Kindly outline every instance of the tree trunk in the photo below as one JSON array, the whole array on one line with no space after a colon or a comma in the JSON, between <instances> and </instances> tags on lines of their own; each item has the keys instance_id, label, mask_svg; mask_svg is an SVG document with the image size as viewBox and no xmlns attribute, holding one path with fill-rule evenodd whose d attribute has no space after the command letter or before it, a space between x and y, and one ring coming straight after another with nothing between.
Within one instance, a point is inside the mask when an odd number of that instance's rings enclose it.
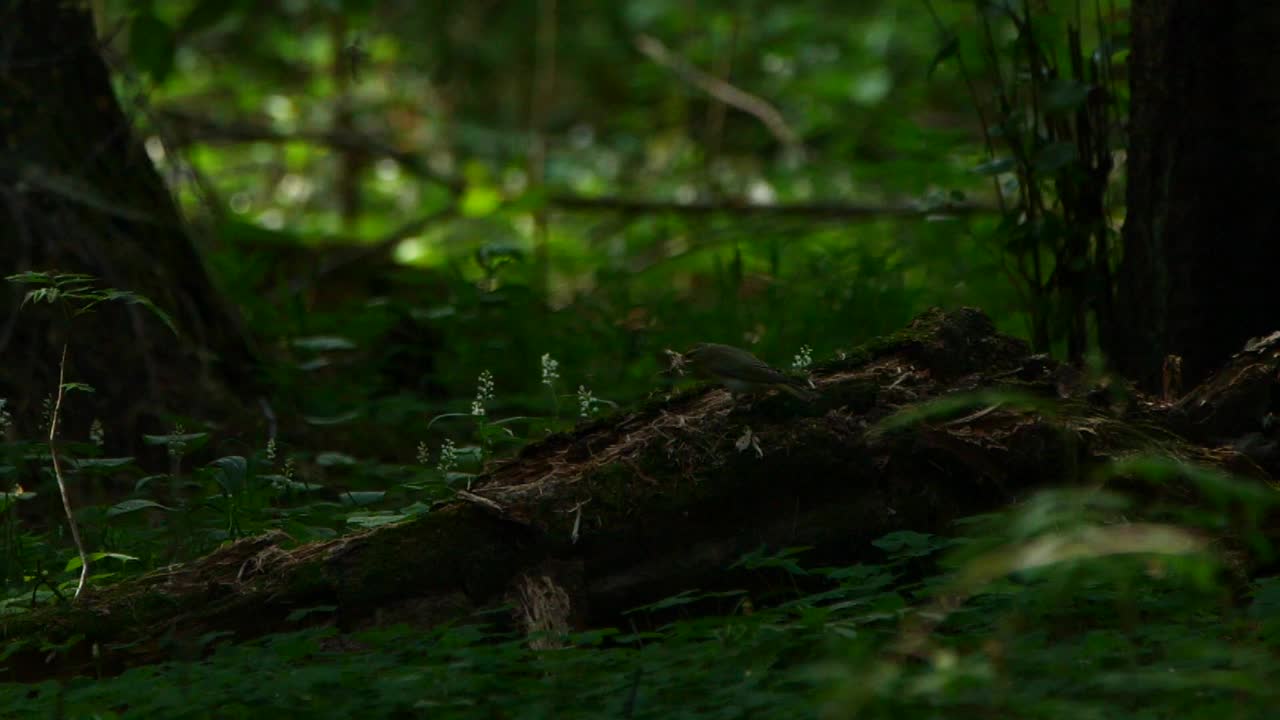
<instances>
[{"instance_id":1,"label":"tree trunk","mask_svg":"<svg viewBox=\"0 0 1280 720\"><path fill-rule=\"evenodd\" d=\"M1249 339L1280 328L1273 275L1280 266L1280 205L1274 197L1274 175L1280 161L1280 57L1274 50L1280 37L1280 5L1239 0L1134 0L1132 7L1131 118L1128 166L1128 207L1115 322L1103 324L1103 346L1120 371L1151 389L1157 388L1164 355L1182 355L1187 383L1196 384Z\"/></svg>"},{"instance_id":2,"label":"tree trunk","mask_svg":"<svg viewBox=\"0 0 1280 720\"><path fill-rule=\"evenodd\" d=\"M86 273L99 279L100 287L127 290L147 297L175 319L181 336L177 339L142 307L113 303L101 304L88 315L70 319L46 307L22 306L24 287L0 287L0 397L6 398L23 435L33 435L44 398L56 390L61 344L70 343L67 380L88 383L97 392L77 395L65 427L69 436L81 436L93 418L102 420L116 449L131 449L137 431L168 432L166 410L197 417L246 402L244 390L252 384L252 354L233 311L222 305L188 236L173 199L149 159L114 94L85 3L13 0L0 4L0 228L0 276L30 270ZM239 385L240 393L228 391L228 384Z\"/></svg>"}]
</instances>

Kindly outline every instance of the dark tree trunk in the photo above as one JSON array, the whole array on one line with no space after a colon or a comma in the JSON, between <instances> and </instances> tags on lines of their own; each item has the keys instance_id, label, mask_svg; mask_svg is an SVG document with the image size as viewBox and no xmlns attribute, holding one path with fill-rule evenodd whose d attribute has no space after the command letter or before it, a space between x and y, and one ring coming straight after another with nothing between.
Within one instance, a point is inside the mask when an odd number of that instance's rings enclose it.
<instances>
[{"instance_id":1,"label":"dark tree trunk","mask_svg":"<svg viewBox=\"0 0 1280 720\"><path fill-rule=\"evenodd\" d=\"M0 285L0 394L19 421L36 422L43 399L56 390L61 344L70 343L68 379L93 385L94 395L77 394L66 421L67 433L79 433L95 416L103 421L119 447L130 445L136 430L160 431L165 412L199 415L250 399L251 351L233 312L222 305L187 234L173 199L149 160L115 96L85 3L3 0L0 11L0 276L28 270L89 273L99 279L101 286L128 290L145 296L174 317L181 336L177 339L143 308L111 302L73 321L42 307L21 307L24 287Z\"/></svg>"},{"instance_id":2,"label":"dark tree trunk","mask_svg":"<svg viewBox=\"0 0 1280 720\"><path fill-rule=\"evenodd\" d=\"M1280 5L1239 0L1133 0L1132 103L1128 168L1128 213L1114 322L1103 324L1103 343L1119 370L1150 388L1156 387L1164 354L1182 355L1187 384L1195 384L1251 338L1280 328L1280 306L1276 301L1274 273L1280 266L1280 204L1275 200L1274 175L1280 164L1280 79Z\"/></svg>"}]
</instances>

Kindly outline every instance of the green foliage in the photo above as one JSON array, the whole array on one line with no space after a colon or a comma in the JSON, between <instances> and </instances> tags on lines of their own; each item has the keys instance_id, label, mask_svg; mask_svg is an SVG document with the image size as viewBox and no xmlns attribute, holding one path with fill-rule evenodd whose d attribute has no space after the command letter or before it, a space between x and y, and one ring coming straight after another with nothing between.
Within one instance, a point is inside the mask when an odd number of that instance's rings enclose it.
<instances>
[{"instance_id":1,"label":"green foliage","mask_svg":"<svg viewBox=\"0 0 1280 720\"><path fill-rule=\"evenodd\" d=\"M173 29L149 10L137 15L131 25L129 32L129 55L133 62L157 83L164 81L172 69L176 49Z\"/></svg>"},{"instance_id":2,"label":"green foliage","mask_svg":"<svg viewBox=\"0 0 1280 720\"><path fill-rule=\"evenodd\" d=\"M1039 553L1026 532L1042 538L1088 530L1087 518L1071 511L1089 496L1049 493L1021 508L964 524L981 532L951 539L899 531L874 543L886 553L882 562L844 567L803 567L803 548L753 552L736 565L756 573L782 572L826 580L825 590L793 593L782 601L753 611L744 590L689 592L633 610L630 630L602 629L556 638L560 649L533 650L525 636L469 622L425 630L394 626L359 632L339 642L331 629L288 631L243 644L208 637L213 656L199 662L175 661L100 680L51 681L32 687L0 686L0 714L18 717L51 715L122 717L258 717L265 713L297 717L602 717L907 717L937 715L955 718L1024 717L1264 717L1276 700L1274 611L1279 597L1274 577L1258 581L1244 604L1224 603L1217 559L1206 547L1131 535L1062 555ZM717 606L736 609L729 615L688 616L684 610ZM941 603L962 579L968 587L961 601ZM296 612L295 621L333 608L317 607ZM1036 559L992 564L991 557ZM1100 497L1099 508L1115 507L1114 498ZM921 620L930 623L927 638L918 637ZM1151 526L1154 532L1178 534L1177 528Z\"/></svg>"},{"instance_id":3,"label":"green foliage","mask_svg":"<svg viewBox=\"0 0 1280 720\"><path fill-rule=\"evenodd\" d=\"M152 157L184 205L216 285L240 311L261 352L281 432L269 439L220 425L224 418L181 419L141 441L162 458L108 457L98 442L63 441L68 471L87 499L76 511L99 583L198 557L227 541L276 528L300 543L414 519L454 496L494 457L616 405L627 406L666 390L664 351L716 340L746 347L775 366L802 366L894 329L927 306L981 305L1001 327L1079 357L1091 331L1081 313L1105 300L1117 217L1111 163L1126 99L1113 64L1123 63L1124 3L1029 2L679 3L669 0L558 3L113 1L107 16L126 31L107 39L130 65L116 79ZM873 542L874 563L812 568L802 548L760 548L731 563L724 578L634 607L618 627L553 638L559 650L532 650L528 638L474 620L428 630L386 626L338 640L332 630L297 629L336 611L331 605L296 609L279 632L241 645L215 632L173 656L214 650L201 662L176 660L107 678L0 686L0 717L859 717L1265 717L1275 704L1280 580L1231 578L1209 537L1229 537L1264 559L1273 551L1260 525L1275 492L1168 457L1135 457L1095 470L1093 487L1050 490L937 536L906 527ZM81 563L56 525L29 509L53 496L48 447L3 420L0 424L0 614L68 601ZM28 287L23 303L54 305L69 320L108 300L139 304L174 329L171 318L140 295L100 288L85 275L30 272L9 278ZM1009 407L1054 412L1043 399L999 389L907 408L871 429L883 433ZM59 177L31 175L39 186L126 218L101 192ZM772 124L691 80L703 74L752 96L774 110ZM1193 487L1201 503L1134 501L1133 482L1158 490ZM764 575L784 589L756 596L735 582ZM543 45L554 5L554 78ZM679 62L655 61L654 41ZM980 213L953 211L972 199ZM68 652L80 637L44 652Z\"/></svg>"},{"instance_id":4,"label":"green foliage","mask_svg":"<svg viewBox=\"0 0 1280 720\"><path fill-rule=\"evenodd\" d=\"M929 72L944 62L953 63L969 92L981 123L988 158L975 172L992 178L1004 215L999 223L977 231L1000 252L1002 268L1021 292L1035 350L1065 349L1072 361L1083 361L1099 326L1107 327L1112 300L1111 278L1119 260L1115 184L1126 90L1117 66L1125 55L1128 26L1112 3L1105 10L1100 2L1087 9L1079 2L1007 2L1003 0L976 0L976 42L965 43L941 18L930 0L921 0L944 36Z\"/></svg>"},{"instance_id":5,"label":"green foliage","mask_svg":"<svg viewBox=\"0 0 1280 720\"><path fill-rule=\"evenodd\" d=\"M98 305L108 302L117 302L140 305L152 313L176 334L177 329L170 315L158 307L148 298L137 293L111 288L96 288L97 279L89 275L74 273L44 272L29 271L8 276L6 280L17 285L35 286L24 294L22 305L42 303L61 306L72 318L92 312Z\"/></svg>"}]
</instances>

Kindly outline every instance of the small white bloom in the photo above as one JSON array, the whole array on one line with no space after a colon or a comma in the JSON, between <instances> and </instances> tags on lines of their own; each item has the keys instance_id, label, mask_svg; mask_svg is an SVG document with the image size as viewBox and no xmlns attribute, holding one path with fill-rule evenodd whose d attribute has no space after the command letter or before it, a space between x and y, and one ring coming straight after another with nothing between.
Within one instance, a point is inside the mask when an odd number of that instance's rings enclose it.
<instances>
[{"instance_id":1,"label":"small white bloom","mask_svg":"<svg viewBox=\"0 0 1280 720\"><path fill-rule=\"evenodd\" d=\"M270 438L267 443L265 451L267 462L274 465L277 453L277 446L275 438Z\"/></svg>"},{"instance_id":2,"label":"small white bloom","mask_svg":"<svg viewBox=\"0 0 1280 720\"><path fill-rule=\"evenodd\" d=\"M595 405L599 402L592 392L584 386L580 385L577 392L577 397L579 404L581 417L588 417L593 411Z\"/></svg>"},{"instance_id":3,"label":"small white bloom","mask_svg":"<svg viewBox=\"0 0 1280 720\"><path fill-rule=\"evenodd\" d=\"M477 388L476 397L471 406L471 414L475 416L486 416L485 403L494 398L494 383L491 373L487 370L481 372L477 382Z\"/></svg>"},{"instance_id":4,"label":"small white bloom","mask_svg":"<svg viewBox=\"0 0 1280 720\"><path fill-rule=\"evenodd\" d=\"M181 436L185 434L185 427L181 424L176 424L169 436L167 446L168 453L171 458L179 458L185 453L186 445L186 441Z\"/></svg>"},{"instance_id":5,"label":"small white bloom","mask_svg":"<svg viewBox=\"0 0 1280 720\"><path fill-rule=\"evenodd\" d=\"M542 383L549 387L553 386L554 382L560 378L558 370L559 364L549 353L544 353L541 358Z\"/></svg>"},{"instance_id":6,"label":"small white bloom","mask_svg":"<svg viewBox=\"0 0 1280 720\"><path fill-rule=\"evenodd\" d=\"M477 399L483 401L492 400L494 396L494 382L491 374L487 369L480 374L478 379L477 390Z\"/></svg>"},{"instance_id":7,"label":"small white bloom","mask_svg":"<svg viewBox=\"0 0 1280 720\"><path fill-rule=\"evenodd\" d=\"M89 432L89 437L92 444L99 448L103 447L105 439L105 432L104 427L100 419L95 419L92 423Z\"/></svg>"},{"instance_id":8,"label":"small white bloom","mask_svg":"<svg viewBox=\"0 0 1280 720\"><path fill-rule=\"evenodd\" d=\"M422 465L428 465L430 458L429 448L425 441L420 441L417 446L417 451L416 458L418 463Z\"/></svg>"},{"instance_id":9,"label":"small white bloom","mask_svg":"<svg viewBox=\"0 0 1280 720\"><path fill-rule=\"evenodd\" d=\"M457 462L457 451L452 439L446 439L441 448L437 468L442 473L447 473L455 467Z\"/></svg>"},{"instance_id":10,"label":"small white bloom","mask_svg":"<svg viewBox=\"0 0 1280 720\"><path fill-rule=\"evenodd\" d=\"M812 362L812 349L807 345L802 345L798 353L794 356L792 364L793 369L801 370L807 368Z\"/></svg>"}]
</instances>

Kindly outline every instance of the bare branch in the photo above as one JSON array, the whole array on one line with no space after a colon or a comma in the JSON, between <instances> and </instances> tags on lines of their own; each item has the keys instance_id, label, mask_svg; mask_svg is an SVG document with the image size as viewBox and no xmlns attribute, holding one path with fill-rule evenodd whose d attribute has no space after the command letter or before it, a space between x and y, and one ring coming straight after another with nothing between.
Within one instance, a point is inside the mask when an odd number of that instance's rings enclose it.
<instances>
[{"instance_id":1,"label":"bare branch","mask_svg":"<svg viewBox=\"0 0 1280 720\"><path fill-rule=\"evenodd\" d=\"M774 204L754 204L738 199L686 202L662 199L639 199L616 196L584 196L565 193L550 193L546 200L548 208L568 211L591 212L614 212L633 215L667 213L693 216L720 214L729 215L790 217L817 220L870 220L887 218L924 219L935 217L979 215L997 212L997 208L983 204L911 204L887 205L829 202ZM412 175L440 185L459 195L465 190L465 181L430 171L419 154L396 148L382 140L357 133L341 133L326 131L302 131L287 133L250 123L238 122L221 122L167 110L158 116L175 123L174 141L179 145L203 142L265 142L272 143L305 142L341 150L354 149L371 155L393 159ZM392 245L406 235L398 230L390 236L385 244Z\"/></svg>"},{"instance_id":2,"label":"bare branch","mask_svg":"<svg viewBox=\"0 0 1280 720\"><path fill-rule=\"evenodd\" d=\"M685 81L723 103L755 117L771 132L778 141L789 148L794 148L800 145L799 137L788 125L780 112L764 99L736 87L697 68L672 52L660 40L648 35L638 35L634 42L639 51L653 61L673 71Z\"/></svg>"}]
</instances>

